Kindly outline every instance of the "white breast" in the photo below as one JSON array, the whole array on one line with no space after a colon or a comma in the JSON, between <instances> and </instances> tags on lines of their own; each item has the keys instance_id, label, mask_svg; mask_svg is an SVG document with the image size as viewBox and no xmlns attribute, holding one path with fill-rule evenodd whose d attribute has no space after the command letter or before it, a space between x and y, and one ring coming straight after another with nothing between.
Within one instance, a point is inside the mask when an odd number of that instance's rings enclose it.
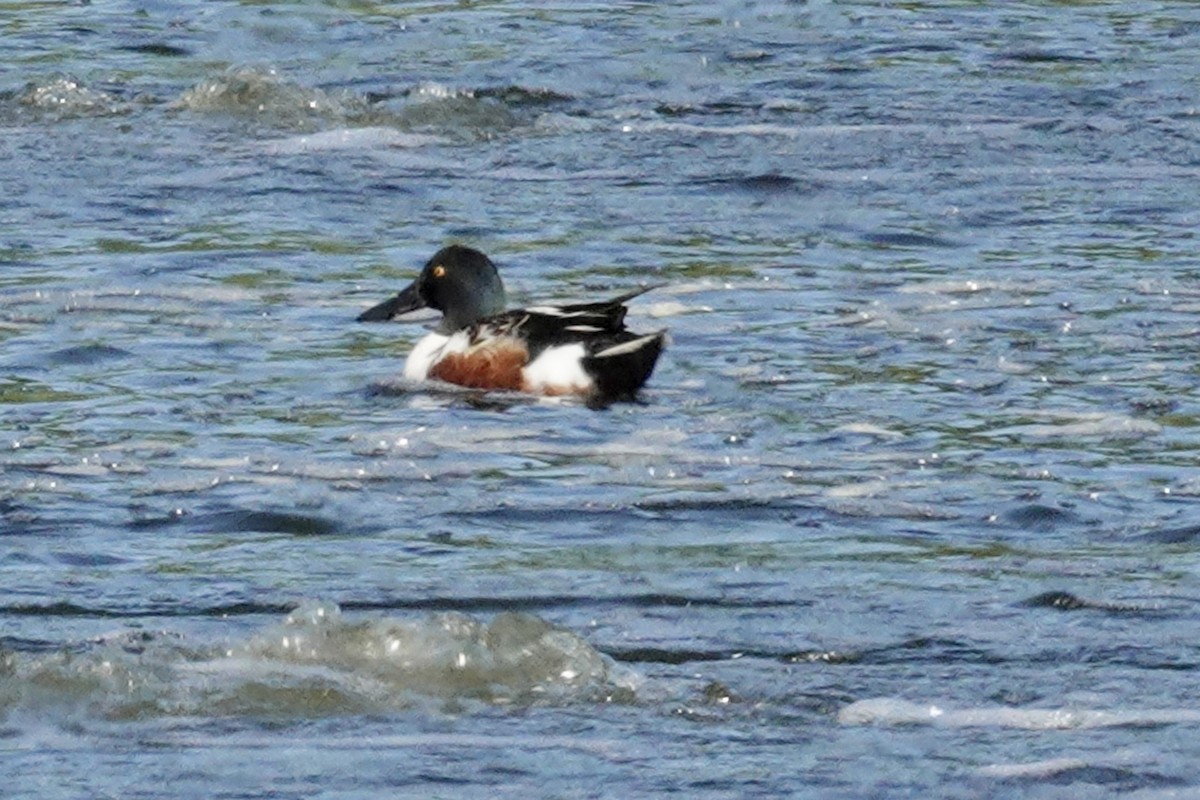
<instances>
[{"instance_id":1,"label":"white breast","mask_svg":"<svg viewBox=\"0 0 1200 800\"><path fill-rule=\"evenodd\" d=\"M406 360L404 372L405 379L418 381L425 380L434 364L445 354L462 352L466 349L468 342L466 334L462 332L457 332L451 336L434 333L429 334L419 341Z\"/></svg>"}]
</instances>

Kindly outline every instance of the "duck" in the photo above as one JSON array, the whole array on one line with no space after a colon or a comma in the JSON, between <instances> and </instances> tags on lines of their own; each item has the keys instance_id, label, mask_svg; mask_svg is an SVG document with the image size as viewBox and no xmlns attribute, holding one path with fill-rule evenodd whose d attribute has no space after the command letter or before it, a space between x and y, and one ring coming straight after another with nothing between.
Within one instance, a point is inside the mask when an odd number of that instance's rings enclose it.
<instances>
[{"instance_id":1,"label":"duck","mask_svg":"<svg viewBox=\"0 0 1200 800\"><path fill-rule=\"evenodd\" d=\"M634 398L650 377L667 342L667 330L638 334L625 328L626 302L662 285L644 286L608 300L568 305L540 305L506 311L506 294L497 267L485 253L466 245L452 244L437 251L423 266L418 277L397 295L360 313L358 322L383 322L426 307L443 313L439 324L415 345L405 361L404 377L413 381L438 380L478 390L503 390L543 396L576 396L598 406Z\"/></svg>"}]
</instances>

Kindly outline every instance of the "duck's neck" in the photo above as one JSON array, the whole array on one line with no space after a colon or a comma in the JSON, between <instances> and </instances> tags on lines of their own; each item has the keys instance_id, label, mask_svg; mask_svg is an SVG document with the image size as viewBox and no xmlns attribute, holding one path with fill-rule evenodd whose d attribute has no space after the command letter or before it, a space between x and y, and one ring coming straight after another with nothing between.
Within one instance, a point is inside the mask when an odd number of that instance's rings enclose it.
<instances>
[{"instance_id":1,"label":"duck's neck","mask_svg":"<svg viewBox=\"0 0 1200 800\"><path fill-rule=\"evenodd\" d=\"M437 332L446 335L470 326L487 317L503 312L506 307L506 299L503 287L497 279L494 285L482 287L451 309L445 311L440 325L436 328Z\"/></svg>"}]
</instances>

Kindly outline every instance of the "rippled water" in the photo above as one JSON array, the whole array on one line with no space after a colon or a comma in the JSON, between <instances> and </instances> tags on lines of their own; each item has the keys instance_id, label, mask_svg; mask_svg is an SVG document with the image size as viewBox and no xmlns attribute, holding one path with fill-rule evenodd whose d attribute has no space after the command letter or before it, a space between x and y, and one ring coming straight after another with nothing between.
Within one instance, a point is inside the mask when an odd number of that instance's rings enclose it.
<instances>
[{"instance_id":1,"label":"rippled water","mask_svg":"<svg viewBox=\"0 0 1200 800\"><path fill-rule=\"evenodd\" d=\"M10 797L845 796L1196 796L1200 507L1196 213L1200 150L1196 71L1200 8L1188 3L935 3L493 4L12 2L0 10L6 57L0 82L0 449L0 753ZM360 326L353 317L404 284L434 249L453 240L483 248L499 262L515 303L604 297L650 280L667 284L633 303L634 329L671 328L672 342L640 402L606 409L405 384L398 373L422 325Z\"/></svg>"}]
</instances>

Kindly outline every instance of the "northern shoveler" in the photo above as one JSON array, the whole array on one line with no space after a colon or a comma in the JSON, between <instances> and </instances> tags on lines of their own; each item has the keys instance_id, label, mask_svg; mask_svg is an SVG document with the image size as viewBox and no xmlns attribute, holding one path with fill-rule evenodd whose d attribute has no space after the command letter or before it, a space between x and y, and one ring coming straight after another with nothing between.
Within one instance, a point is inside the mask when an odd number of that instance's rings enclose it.
<instances>
[{"instance_id":1,"label":"northern shoveler","mask_svg":"<svg viewBox=\"0 0 1200 800\"><path fill-rule=\"evenodd\" d=\"M544 395L578 395L599 403L631 398L650 376L666 340L666 330L643 335L625 329L626 302L656 286L641 288L607 301L561 306L541 306L505 311L505 291L494 263L480 251L458 244L443 248L427 261L417 279L394 297L361 313L357 321L384 321L424 307L440 310L444 316L436 329L416 344L406 361L404 376L412 380L438 379L470 388L508 390Z\"/></svg>"}]
</instances>

